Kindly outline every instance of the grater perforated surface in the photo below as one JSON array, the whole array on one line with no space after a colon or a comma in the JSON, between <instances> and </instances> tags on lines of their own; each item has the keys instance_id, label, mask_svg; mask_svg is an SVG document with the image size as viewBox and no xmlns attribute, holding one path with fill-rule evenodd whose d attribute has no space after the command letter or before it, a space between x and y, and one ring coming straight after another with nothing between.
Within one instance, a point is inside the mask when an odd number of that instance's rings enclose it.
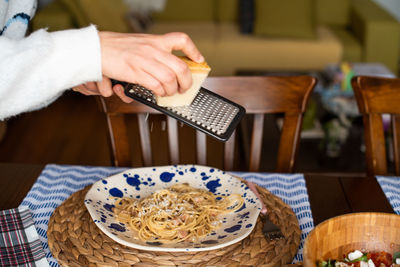
<instances>
[{"instance_id":1,"label":"grater perforated surface","mask_svg":"<svg viewBox=\"0 0 400 267\"><path fill-rule=\"evenodd\" d=\"M190 106L171 107L162 107L157 105L154 94L149 90L137 84L127 84L125 87L125 91L126 95L135 99L179 120L220 140L225 141L228 139L245 113L245 111L243 107L224 98L202 87Z\"/></svg>"}]
</instances>

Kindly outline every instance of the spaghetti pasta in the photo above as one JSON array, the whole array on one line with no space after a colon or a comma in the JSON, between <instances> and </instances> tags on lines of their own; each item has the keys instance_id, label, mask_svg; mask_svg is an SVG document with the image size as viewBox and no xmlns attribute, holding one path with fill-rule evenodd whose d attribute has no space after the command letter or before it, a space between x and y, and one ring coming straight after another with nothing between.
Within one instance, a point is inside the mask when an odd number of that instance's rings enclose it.
<instances>
[{"instance_id":1,"label":"spaghetti pasta","mask_svg":"<svg viewBox=\"0 0 400 267\"><path fill-rule=\"evenodd\" d=\"M168 188L159 190L149 196L139 200L128 198L120 198L116 200L114 211L118 220L123 223L127 224L137 236L134 237L147 242L176 243L186 241L194 242L207 235L221 226L220 215L236 211L241 208L244 202L243 198L238 194L233 194L226 196L217 196L205 190L193 188L187 184L177 184Z\"/></svg>"}]
</instances>

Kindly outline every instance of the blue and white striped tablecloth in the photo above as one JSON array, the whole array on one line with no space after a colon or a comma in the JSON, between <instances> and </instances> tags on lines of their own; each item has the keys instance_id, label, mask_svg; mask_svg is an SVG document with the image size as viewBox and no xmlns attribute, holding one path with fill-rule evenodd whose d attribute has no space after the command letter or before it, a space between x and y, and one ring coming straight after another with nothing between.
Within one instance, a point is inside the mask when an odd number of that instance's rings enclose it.
<instances>
[{"instance_id":1,"label":"blue and white striped tablecloth","mask_svg":"<svg viewBox=\"0 0 400 267\"><path fill-rule=\"evenodd\" d=\"M376 178L382 189L392 207L396 214L400 215L400 177L377 176Z\"/></svg>"},{"instance_id":2,"label":"blue and white striped tablecloth","mask_svg":"<svg viewBox=\"0 0 400 267\"><path fill-rule=\"evenodd\" d=\"M45 251L50 266L59 266L57 262L53 257L49 249L47 241L47 229L49 220L55 208L59 205L73 193L101 179L126 170L126 168L102 167L71 166L65 165L47 165L21 204L21 206L28 206L31 211L34 222ZM305 181L303 175L299 174L281 174L251 173L235 172L234 174L265 187L272 193L278 196L286 203L291 206L297 217L302 231L301 243L297 254L293 262L302 261L302 250L305 238L314 226Z\"/></svg>"}]
</instances>

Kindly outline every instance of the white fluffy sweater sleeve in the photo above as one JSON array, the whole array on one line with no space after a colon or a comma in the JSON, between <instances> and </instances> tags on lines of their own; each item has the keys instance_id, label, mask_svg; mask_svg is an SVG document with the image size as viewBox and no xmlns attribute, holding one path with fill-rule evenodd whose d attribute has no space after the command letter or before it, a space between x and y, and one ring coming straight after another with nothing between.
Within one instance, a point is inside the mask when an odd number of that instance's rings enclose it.
<instances>
[{"instance_id":1,"label":"white fluffy sweater sleeve","mask_svg":"<svg viewBox=\"0 0 400 267\"><path fill-rule=\"evenodd\" d=\"M100 42L97 30L93 25L82 29L61 31L50 33L44 30L36 31L29 36L20 40L14 40L0 35L0 120L23 112L37 109L46 106L62 94L65 90L88 81L98 81L102 79Z\"/></svg>"}]
</instances>

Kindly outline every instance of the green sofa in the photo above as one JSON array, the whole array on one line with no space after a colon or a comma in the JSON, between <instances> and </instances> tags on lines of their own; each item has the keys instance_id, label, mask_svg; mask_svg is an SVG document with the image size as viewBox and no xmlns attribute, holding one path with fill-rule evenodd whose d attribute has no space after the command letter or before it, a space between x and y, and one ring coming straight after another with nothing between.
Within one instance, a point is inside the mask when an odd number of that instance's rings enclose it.
<instances>
[{"instance_id":1,"label":"green sofa","mask_svg":"<svg viewBox=\"0 0 400 267\"><path fill-rule=\"evenodd\" d=\"M397 75L398 69L400 32L398 22L382 8L370 0L295 0L255 0L255 10L254 31L250 34L243 34L239 32L240 11L238 7L238 0L168 0L164 11L153 15L153 23L147 28L146 32L159 34L174 31L182 31L189 34L205 56L212 69L211 75L233 75L240 71L252 71L285 70L298 71L323 69L327 64L343 61L358 62L382 62ZM96 24L100 30L110 30L124 32L131 31L125 18L127 12L122 0L55 0L49 7L39 11L33 22L33 29L45 27L54 30L72 27L81 27L91 23Z\"/></svg>"}]
</instances>

